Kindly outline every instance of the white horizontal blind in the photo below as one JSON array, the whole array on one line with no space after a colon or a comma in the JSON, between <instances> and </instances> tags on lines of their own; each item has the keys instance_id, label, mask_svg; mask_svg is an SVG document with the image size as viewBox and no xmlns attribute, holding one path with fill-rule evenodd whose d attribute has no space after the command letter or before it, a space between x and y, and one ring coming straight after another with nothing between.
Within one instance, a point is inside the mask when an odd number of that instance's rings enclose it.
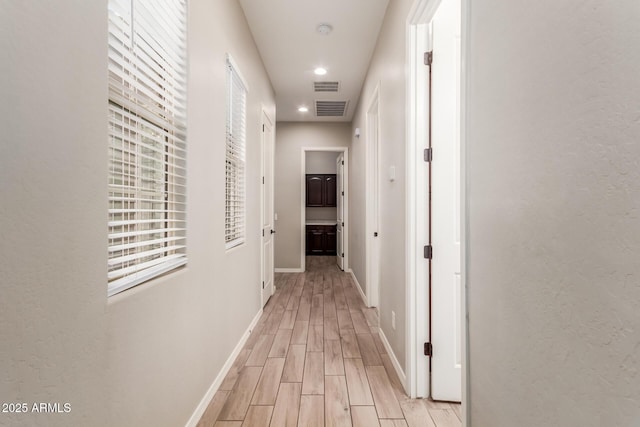
<instances>
[{"instance_id":1,"label":"white horizontal blind","mask_svg":"<svg viewBox=\"0 0 640 427\"><path fill-rule=\"evenodd\" d=\"M186 23L187 16L186 0L109 0L109 196L108 229L108 295L115 294L180 266L186 263Z\"/></svg>"},{"instance_id":2,"label":"white horizontal blind","mask_svg":"<svg viewBox=\"0 0 640 427\"><path fill-rule=\"evenodd\" d=\"M232 61L228 57L227 62L227 109L226 132L226 176L225 199L225 239L226 247L230 248L243 243L245 239L245 225L246 219L245 204L245 175L246 117L246 105L247 89Z\"/></svg>"}]
</instances>

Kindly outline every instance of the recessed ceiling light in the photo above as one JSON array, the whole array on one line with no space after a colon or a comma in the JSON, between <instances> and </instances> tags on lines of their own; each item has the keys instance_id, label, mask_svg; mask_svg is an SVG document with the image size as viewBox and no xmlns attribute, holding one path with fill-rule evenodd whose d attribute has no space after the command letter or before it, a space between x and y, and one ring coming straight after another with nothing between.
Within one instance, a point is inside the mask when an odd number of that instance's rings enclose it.
<instances>
[{"instance_id":1,"label":"recessed ceiling light","mask_svg":"<svg viewBox=\"0 0 640 427\"><path fill-rule=\"evenodd\" d=\"M301 107L300 108L299 106L298 111L303 113L305 112L308 112L308 108L303 106Z\"/></svg>"},{"instance_id":2,"label":"recessed ceiling light","mask_svg":"<svg viewBox=\"0 0 640 427\"><path fill-rule=\"evenodd\" d=\"M325 68L319 67L315 69L314 72L317 75L323 75L327 74L327 70Z\"/></svg>"},{"instance_id":3,"label":"recessed ceiling light","mask_svg":"<svg viewBox=\"0 0 640 427\"><path fill-rule=\"evenodd\" d=\"M317 32L323 35L328 35L333 29L333 27L329 24L323 23L317 26Z\"/></svg>"}]
</instances>

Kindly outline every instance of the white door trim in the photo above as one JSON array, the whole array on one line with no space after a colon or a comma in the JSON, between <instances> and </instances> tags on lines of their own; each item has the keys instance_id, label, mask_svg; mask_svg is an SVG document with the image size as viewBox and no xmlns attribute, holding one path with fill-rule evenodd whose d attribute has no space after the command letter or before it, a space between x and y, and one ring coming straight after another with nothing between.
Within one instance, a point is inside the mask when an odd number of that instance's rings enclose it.
<instances>
[{"instance_id":1,"label":"white door trim","mask_svg":"<svg viewBox=\"0 0 640 427\"><path fill-rule=\"evenodd\" d=\"M336 255L338 267L343 271L345 271L345 264L344 256L345 252L344 237L344 206L345 208L344 198L346 193L344 183L344 154L338 154L336 161L336 172L337 174L336 185L338 185L336 193L337 217L338 223L336 227L339 233L336 233L337 245L338 249Z\"/></svg>"},{"instance_id":2,"label":"white door trim","mask_svg":"<svg viewBox=\"0 0 640 427\"><path fill-rule=\"evenodd\" d=\"M463 284L461 299L463 306L461 312L461 330L462 341L461 345L462 359L462 427L471 427L471 419L469 410L471 401L469 376L470 368L469 356L470 352L469 341L469 310L468 297L469 293L467 248L469 247L469 184L467 180L467 91L468 74L467 69L468 48L470 44L469 18L470 0L461 0L461 12L460 81L460 153L461 217L461 279Z\"/></svg>"},{"instance_id":3,"label":"white door trim","mask_svg":"<svg viewBox=\"0 0 640 427\"><path fill-rule=\"evenodd\" d=\"M345 195L343 201L344 205L343 209L344 221L345 225L343 228L343 240L345 257L344 258L344 271L348 271L349 267L349 232L350 228L349 217L349 164L348 147L301 147L301 177L300 181L301 189L301 255L301 272L306 271L306 260L305 258L306 252L306 190L305 186L306 180L306 151L316 152L320 151L325 152L334 152L343 154L345 163L344 168L343 185L345 189Z\"/></svg>"},{"instance_id":4,"label":"white door trim","mask_svg":"<svg viewBox=\"0 0 640 427\"><path fill-rule=\"evenodd\" d=\"M408 254L406 267L407 285L407 335L406 339L407 369L407 392L411 397L428 396L430 392L427 379L428 360L423 354L421 343L425 342L428 332L429 307L426 296L428 292L427 279L427 265L423 262L421 250L426 236L422 222L427 216L425 210L426 203L420 203L420 196L426 194L426 183L422 153L424 148L425 130L421 125L428 111L426 106L418 100L417 93L423 93L426 89L421 83L426 72L419 49L426 47L426 38L429 29L427 23L431 21L442 0L415 0L407 18L406 35L406 60L410 73L407 83L407 109L408 113L406 161L407 167L406 186L407 206L406 249ZM468 411L470 401L468 375L469 366L468 351L467 257L466 252L468 241L468 184L466 180L466 101L466 83L467 79L466 60L468 53L469 38L468 23L469 0L461 0L462 7L461 68L460 116L461 196L461 204L462 280L463 284L461 299L463 305L461 309L462 345L462 402L463 426L471 426Z\"/></svg>"},{"instance_id":5,"label":"white door trim","mask_svg":"<svg viewBox=\"0 0 640 427\"><path fill-rule=\"evenodd\" d=\"M406 274L407 278L406 302L407 306L407 392L412 398L429 396L430 392L428 380L429 360L421 354L419 344L428 340L429 305L419 303L427 300L428 290L428 269L426 263L419 256L421 249L427 242L427 227L424 219L427 208L424 196L428 177L423 163L422 154L427 136L427 131L423 123L428 112L427 106L419 101L418 93L426 93L427 89L425 82L427 75L426 68L416 53L426 37L428 30L426 24L417 24L413 21L423 22L421 18L423 10L414 5L417 16L409 20L410 24L407 29L407 60L409 64L410 76L407 89L408 115L406 162L407 166L406 192L407 204L407 229L406 248L407 254L417 254L413 256L407 256ZM424 2L419 0L416 5ZM434 3L439 0L432 1L428 3Z\"/></svg>"},{"instance_id":6,"label":"white door trim","mask_svg":"<svg viewBox=\"0 0 640 427\"><path fill-rule=\"evenodd\" d=\"M380 263L379 256L379 246L376 251L376 245L380 245L379 238L374 237L375 232L380 233L379 204L380 172L379 168L380 144L380 83L378 82L369 101L366 111L365 156L365 202L366 208L365 217L366 283L367 306L372 307L379 307L379 288L380 276L379 267ZM371 128L375 124L375 142L371 140ZM370 121L375 109L375 123ZM379 269L377 273L373 273L375 268Z\"/></svg>"}]
</instances>

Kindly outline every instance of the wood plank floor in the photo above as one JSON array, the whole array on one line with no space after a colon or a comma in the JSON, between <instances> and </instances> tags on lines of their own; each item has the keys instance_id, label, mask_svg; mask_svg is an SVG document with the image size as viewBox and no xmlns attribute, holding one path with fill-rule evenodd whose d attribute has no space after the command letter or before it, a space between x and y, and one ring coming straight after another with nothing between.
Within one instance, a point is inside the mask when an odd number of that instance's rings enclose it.
<instances>
[{"instance_id":1,"label":"wood plank floor","mask_svg":"<svg viewBox=\"0 0 640 427\"><path fill-rule=\"evenodd\" d=\"M379 337L377 310L365 307L349 273L341 272L335 265L335 257L307 257L307 273L276 273L276 291L265 307L264 312L248 341L198 424L199 427L237 426L263 426L359 426L460 427L460 405L420 399L409 399L405 394L396 375L390 358Z\"/></svg>"}]
</instances>

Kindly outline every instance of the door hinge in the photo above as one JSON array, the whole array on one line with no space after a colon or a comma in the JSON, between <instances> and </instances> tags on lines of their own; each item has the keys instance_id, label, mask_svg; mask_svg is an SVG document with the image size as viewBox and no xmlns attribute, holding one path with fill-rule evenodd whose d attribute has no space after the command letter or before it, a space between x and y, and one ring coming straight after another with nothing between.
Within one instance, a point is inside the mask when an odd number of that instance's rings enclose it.
<instances>
[{"instance_id":1,"label":"door hinge","mask_svg":"<svg viewBox=\"0 0 640 427\"><path fill-rule=\"evenodd\" d=\"M262 128L263 133L265 130L265 126L263 123Z\"/></svg>"},{"instance_id":2,"label":"door hinge","mask_svg":"<svg viewBox=\"0 0 640 427\"><path fill-rule=\"evenodd\" d=\"M344 258L344 253L341 253L341 257Z\"/></svg>"},{"instance_id":3,"label":"door hinge","mask_svg":"<svg viewBox=\"0 0 640 427\"><path fill-rule=\"evenodd\" d=\"M262 286L263 290L265 287L265 283L266 282L262 281Z\"/></svg>"},{"instance_id":4,"label":"door hinge","mask_svg":"<svg viewBox=\"0 0 640 427\"><path fill-rule=\"evenodd\" d=\"M344 165L344 161L341 161L341 164Z\"/></svg>"},{"instance_id":5,"label":"door hinge","mask_svg":"<svg viewBox=\"0 0 640 427\"><path fill-rule=\"evenodd\" d=\"M433 52L431 51L424 53L424 64L428 66L431 66L433 61Z\"/></svg>"},{"instance_id":6,"label":"door hinge","mask_svg":"<svg viewBox=\"0 0 640 427\"><path fill-rule=\"evenodd\" d=\"M378 232L374 232L374 237L378 237Z\"/></svg>"},{"instance_id":7,"label":"door hinge","mask_svg":"<svg viewBox=\"0 0 640 427\"><path fill-rule=\"evenodd\" d=\"M433 156L433 149L431 148L428 148L424 149L424 161L427 162L432 162Z\"/></svg>"},{"instance_id":8,"label":"door hinge","mask_svg":"<svg viewBox=\"0 0 640 427\"><path fill-rule=\"evenodd\" d=\"M432 259L433 254L432 245L427 245L425 246L424 247L424 258L427 259Z\"/></svg>"},{"instance_id":9,"label":"door hinge","mask_svg":"<svg viewBox=\"0 0 640 427\"><path fill-rule=\"evenodd\" d=\"M344 222L343 223L342 221L341 226L344 227Z\"/></svg>"},{"instance_id":10,"label":"door hinge","mask_svg":"<svg viewBox=\"0 0 640 427\"><path fill-rule=\"evenodd\" d=\"M341 195L344 196L344 191L343 192L342 190Z\"/></svg>"},{"instance_id":11,"label":"door hinge","mask_svg":"<svg viewBox=\"0 0 640 427\"><path fill-rule=\"evenodd\" d=\"M265 234L264 233L264 228L262 231L262 236L263 238Z\"/></svg>"},{"instance_id":12,"label":"door hinge","mask_svg":"<svg viewBox=\"0 0 640 427\"><path fill-rule=\"evenodd\" d=\"M433 350L432 345L430 342L426 342L425 344L424 342L424 355L427 356L432 357L433 353Z\"/></svg>"},{"instance_id":13,"label":"door hinge","mask_svg":"<svg viewBox=\"0 0 640 427\"><path fill-rule=\"evenodd\" d=\"M262 184L266 183L265 182L265 178L263 175L262 180Z\"/></svg>"}]
</instances>

